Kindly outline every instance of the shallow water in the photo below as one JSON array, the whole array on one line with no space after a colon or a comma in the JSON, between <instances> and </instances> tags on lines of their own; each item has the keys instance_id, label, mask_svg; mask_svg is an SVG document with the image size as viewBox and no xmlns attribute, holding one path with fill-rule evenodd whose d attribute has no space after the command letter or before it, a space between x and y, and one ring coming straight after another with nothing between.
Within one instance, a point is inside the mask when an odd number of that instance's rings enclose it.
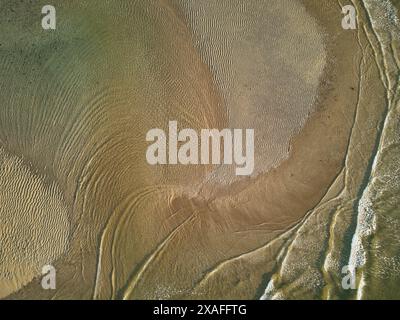
<instances>
[{"instance_id":1,"label":"shallow water","mask_svg":"<svg viewBox=\"0 0 400 320\"><path fill-rule=\"evenodd\" d=\"M363 32L372 48L377 69L374 78L382 83L383 90L381 98L382 107L378 113L368 109L358 111L353 130L363 130L371 132L371 124L376 123L372 138L364 137L361 141L355 132L351 138L343 174L347 177L339 194L331 200L322 202L318 207L309 213L309 219L298 229L324 228L321 219L327 219L327 234L317 235L305 240L301 233L293 237L290 249L297 245L301 247L288 251L282 262L281 268L271 279L262 298L307 298L312 297L336 299L350 298L355 299L398 299L399 278L398 273L400 260L398 235L399 204L397 200L399 191L398 174L399 154L398 150L399 138L399 58L398 54L399 44L399 21L397 9L388 1L365 0L357 8L369 23L363 25ZM346 265L355 269L356 279L356 288L346 291L341 286L340 269ZM360 144L368 144L370 139L372 149L363 156L367 158L364 168L357 159L350 151L359 149ZM299 265L299 248L308 248L310 259ZM360 78L360 87L368 87L367 81L372 81L366 71ZM323 251L311 245L322 241L329 242ZM357 183L351 180L356 172L362 173L362 179ZM367 105L360 95L359 108L366 109ZM292 279L292 285L284 284L287 278ZM313 254L318 251L319 257ZM306 272L306 264L310 266ZM329 212L329 217L324 213Z\"/></svg>"},{"instance_id":2,"label":"shallow water","mask_svg":"<svg viewBox=\"0 0 400 320\"><path fill-rule=\"evenodd\" d=\"M209 66L216 84L222 97L222 105L218 108L226 108L229 128L254 128L256 132L256 165L255 176L276 166L289 155L290 139L301 129L309 115L314 109L320 79L326 65L326 55L321 28L307 12L300 2L286 1L266 1L234 2L226 0L217 2L203 1L176 1L178 7L182 9L193 33L194 41L205 63Z\"/></svg>"},{"instance_id":3,"label":"shallow water","mask_svg":"<svg viewBox=\"0 0 400 320\"><path fill-rule=\"evenodd\" d=\"M369 0L354 2L359 18L358 30L344 31L340 23L342 15L336 2L328 1L155 1L53 1L57 11L57 30L44 32L40 25L40 6L29 1L16 2L3 0L0 21L0 298L154 299L237 298L338 299L398 298L399 274L399 123L399 22L397 9L388 1ZM234 175L234 168L222 166L150 166L146 161L146 132L153 128L166 128L173 119L183 128L254 128L256 133L255 172L251 177L239 178ZM53 264L57 271L57 290L47 291L40 287L41 268L45 264ZM356 289L348 291L341 288L342 268L346 264L357 268Z\"/></svg>"}]
</instances>

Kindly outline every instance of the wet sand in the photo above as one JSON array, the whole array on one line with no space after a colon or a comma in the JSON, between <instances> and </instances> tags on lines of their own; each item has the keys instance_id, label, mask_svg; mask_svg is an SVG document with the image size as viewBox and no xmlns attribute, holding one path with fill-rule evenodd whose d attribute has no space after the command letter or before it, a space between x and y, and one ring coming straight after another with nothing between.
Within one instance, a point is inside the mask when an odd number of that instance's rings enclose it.
<instances>
[{"instance_id":1,"label":"wet sand","mask_svg":"<svg viewBox=\"0 0 400 320\"><path fill-rule=\"evenodd\" d=\"M34 20L36 5L26 12L26 3L16 6L16 25L5 30L10 34L22 34L16 42L10 35L0 48L0 63L5 71L1 77L2 103L0 110L0 145L25 165L34 168L35 175L62 192L60 209L53 209L54 217L61 217L65 209L69 220L50 218L49 230L59 230L69 235L65 243L51 242L50 254L37 253L54 264L58 272L57 291L44 291L39 286L41 260L28 260L28 265L1 296L11 298L97 299L244 298L341 298L339 269L350 257L351 241L358 222L354 209L374 150L377 131L382 120L385 91L379 76L379 61L373 64L376 44L363 31L346 31L341 28L341 12L337 2L305 1L298 7L285 8L274 2L279 16L285 14L298 34L293 38L293 29L274 30L265 25L274 44L272 53L260 35L251 37L254 26L246 26L260 1L249 2L238 11L231 7L228 11L243 16L238 25L247 48L227 42L220 48L203 44L221 41L217 32L208 39L198 39L208 28L201 9L191 18L179 1L160 1L136 2L112 1L94 5L92 1L81 2L80 7L60 1L54 5L59 8L59 32L49 35L36 32ZM211 166L149 166L145 160L146 132L152 128L166 128L169 120L177 120L181 127L198 128L248 127L253 124L262 135L257 152L257 170L254 176L239 180L230 173ZM40 223L31 210L28 222L34 229ZM10 232L0 237L1 244L9 242ZM33 237L32 247L40 248L41 243ZM5 262L0 270L9 269L13 262ZM229 52L229 59L215 56ZM267 70L263 72L256 67L264 64ZM283 67L286 71L274 81ZM296 45L299 50L291 61ZM307 63L295 60L307 57ZM234 34L225 38L233 42ZM51 198L56 202L58 191Z\"/></svg>"}]
</instances>

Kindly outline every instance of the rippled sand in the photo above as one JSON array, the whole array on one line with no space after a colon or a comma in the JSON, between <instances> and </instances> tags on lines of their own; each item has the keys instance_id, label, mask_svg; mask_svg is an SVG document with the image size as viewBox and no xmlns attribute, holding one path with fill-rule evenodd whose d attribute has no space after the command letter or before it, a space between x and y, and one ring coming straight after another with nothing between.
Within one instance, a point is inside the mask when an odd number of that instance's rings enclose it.
<instances>
[{"instance_id":1,"label":"rippled sand","mask_svg":"<svg viewBox=\"0 0 400 320\"><path fill-rule=\"evenodd\" d=\"M342 14L337 1L198 1L186 0L52 2L57 10L57 31L42 31L39 19L40 5L4 0L0 27L0 297L14 299L47 298L62 299L212 299L397 298L400 286L399 195L399 21L397 9L388 1L367 0L354 2L359 18L358 30L342 30ZM238 179L230 168L211 166L149 166L146 161L146 132L153 128L167 128L169 120L177 120L180 128L254 128L256 133L255 173L250 177ZM57 271L57 290L43 290L40 285L41 266L52 263ZM342 267L349 264L357 267L357 290L346 291L341 288Z\"/></svg>"}]
</instances>

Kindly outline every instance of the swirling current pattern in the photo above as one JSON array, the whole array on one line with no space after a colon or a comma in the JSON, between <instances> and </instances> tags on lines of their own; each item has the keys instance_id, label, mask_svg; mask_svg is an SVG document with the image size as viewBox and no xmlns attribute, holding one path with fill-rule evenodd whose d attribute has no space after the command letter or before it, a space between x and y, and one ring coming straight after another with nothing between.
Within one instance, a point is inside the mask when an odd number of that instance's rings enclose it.
<instances>
[{"instance_id":1,"label":"swirling current pattern","mask_svg":"<svg viewBox=\"0 0 400 320\"><path fill-rule=\"evenodd\" d=\"M42 30L42 1L0 1L0 298L13 299L364 299L399 298L400 272L400 120L400 6L396 0L239 0L113 0L49 1L56 9L57 25L55 30ZM230 165L150 165L146 159L146 133L153 128L168 128L169 121L177 121L179 128L226 128L255 129L254 170L249 176L237 176ZM42 267L51 264L57 272L57 287L52 291L41 287ZM342 25L342 6L353 5L357 15L357 29L345 30ZM343 268L347 265L355 269L355 289L343 288Z\"/></svg>"}]
</instances>

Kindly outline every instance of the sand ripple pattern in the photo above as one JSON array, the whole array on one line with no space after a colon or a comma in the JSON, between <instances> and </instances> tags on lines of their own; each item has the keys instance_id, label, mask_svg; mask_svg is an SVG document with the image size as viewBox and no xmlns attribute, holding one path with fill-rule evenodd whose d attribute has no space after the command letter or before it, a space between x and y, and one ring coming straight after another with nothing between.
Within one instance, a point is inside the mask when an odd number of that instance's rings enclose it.
<instances>
[{"instance_id":1,"label":"sand ripple pattern","mask_svg":"<svg viewBox=\"0 0 400 320\"><path fill-rule=\"evenodd\" d=\"M0 294L1 298L86 299L140 299L257 298L270 299L313 298L365 298L398 296L399 270L399 98L399 14L388 0L354 1L361 20L357 31L344 32L339 23L341 15L336 1L250 0L246 1L116 0L52 1L57 10L57 31L44 33L39 24L40 3L29 1L2 0L0 15ZM166 127L169 120L176 120L181 128L254 128L256 132L256 170L254 176L239 180L228 170L213 166L149 166L145 158L147 130ZM351 263L359 268L357 291L349 293L341 289L341 266ZM57 289L46 291L39 286L41 266L52 263L57 269Z\"/></svg>"}]
</instances>

